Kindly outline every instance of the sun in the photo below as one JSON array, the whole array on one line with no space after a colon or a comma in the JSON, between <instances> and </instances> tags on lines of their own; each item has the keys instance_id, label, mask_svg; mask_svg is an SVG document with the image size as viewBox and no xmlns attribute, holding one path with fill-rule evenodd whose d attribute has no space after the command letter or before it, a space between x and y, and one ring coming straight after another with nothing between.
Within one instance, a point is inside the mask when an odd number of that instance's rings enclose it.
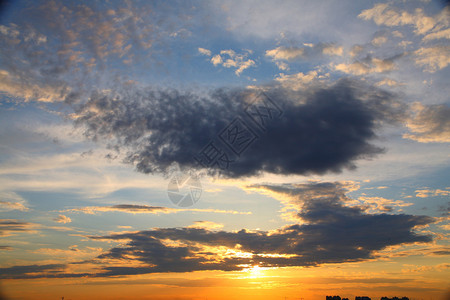
<instances>
[{"instance_id":1,"label":"sun","mask_svg":"<svg viewBox=\"0 0 450 300\"><path fill-rule=\"evenodd\" d=\"M263 272L264 268L262 268L257 265L251 267L246 270L248 273L248 277L246 278L258 278L263 277Z\"/></svg>"}]
</instances>

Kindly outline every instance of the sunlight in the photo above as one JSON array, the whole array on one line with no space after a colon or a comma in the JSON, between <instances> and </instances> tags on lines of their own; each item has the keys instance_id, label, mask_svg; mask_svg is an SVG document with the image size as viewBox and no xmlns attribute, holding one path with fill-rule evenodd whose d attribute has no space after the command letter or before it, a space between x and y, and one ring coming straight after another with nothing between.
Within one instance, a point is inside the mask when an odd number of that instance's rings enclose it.
<instances>
[{"instance_id":1,"label":"sunlight","mask_svg":"<svg viewBox=\"0 0 450 300\"><path fill-rule=\"evenodd\" d=\"M254 279L264 277L264 276L263 272L265 268L262 268L257 265L256 265L244 270L247 272L248 276L244 277Z\"/></svg>"}]
</instances>

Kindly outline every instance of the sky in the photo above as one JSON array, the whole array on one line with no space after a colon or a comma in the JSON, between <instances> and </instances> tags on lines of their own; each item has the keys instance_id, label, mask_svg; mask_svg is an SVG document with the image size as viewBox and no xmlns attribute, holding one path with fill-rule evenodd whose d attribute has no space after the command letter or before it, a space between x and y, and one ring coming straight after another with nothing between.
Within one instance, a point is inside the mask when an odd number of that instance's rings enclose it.
<instances>
[{"instance_id":1,"label":"sky","mask_svg":"<svg viewBox=\"0 0 450 300\"><path fill-rule=\"evenodd\" d=\"M450 295L450 180L450 8L445 1L251 1L3 1L0 7L0 299L220 299L325 299L325 295L358 296L447 300Z\"/></svg>"}]
</instances>

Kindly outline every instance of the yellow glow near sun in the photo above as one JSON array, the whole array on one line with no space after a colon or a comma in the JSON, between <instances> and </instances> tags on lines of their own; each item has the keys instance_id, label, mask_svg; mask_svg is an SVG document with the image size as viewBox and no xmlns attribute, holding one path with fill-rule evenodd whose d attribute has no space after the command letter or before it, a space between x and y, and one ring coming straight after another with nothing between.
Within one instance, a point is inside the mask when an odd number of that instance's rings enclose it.
<instances>
[{"instance_id":1,"label":"yellow glow near sun","mask_svg":"<svg viewBox=\"0 0 450 300\"><path fill-rule=\"evenodd\" d=\"M245 270L248 274L249 275L245 278L254 278L252 279L263 277L263 272L264 268L262 268L257 265L251 267Z\"/></svg>"}]
</instances>

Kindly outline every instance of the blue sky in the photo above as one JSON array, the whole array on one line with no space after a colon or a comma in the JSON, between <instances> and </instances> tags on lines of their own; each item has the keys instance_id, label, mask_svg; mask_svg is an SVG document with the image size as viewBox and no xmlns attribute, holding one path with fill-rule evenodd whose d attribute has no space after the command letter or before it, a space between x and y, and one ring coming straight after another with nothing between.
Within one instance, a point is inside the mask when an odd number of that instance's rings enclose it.
<instances>
[{"instance_id":1,"label":"blue sky","mask_svg":"<svg viewBox=\"0 0 450 300\"><path fill-rule=\"evenodd\" d=\"M381 298L384 286L393 296L408 291L415 298L440 297L448 289L449 213L450 71L450 10L442 1L124 1L34 1L11 1L3 6L0 18L0 216L1 276L4 293L12 299L35 299L37 294L56 297L61 283L81 299L92 291L88 286L75 293L74 285L85 282L115 285L116 278L139 286L144 279L161 299L194 299L196 280L213 283L209 299L223 299L233 294L234 284L222 291L225 280L245 279L236 286L251 293L252 282L264 285L267 293L255 294L253 299L274 299L275 291L292 296L300 290L314 300L330 293L351 296L354 290ZM201 173L202 195L194 205L180 208L169 200L167 188L174 170ZM231 153L219 136L238 115L257 138L242 154ZM211 141L218 143L233 162L225 170L212 165L202 170L193 158ZM267 117L263 128L246 111L261 106L261 99L281 112L275 117ZM160 288L161 283L178 287L170 295ZM331 276L352 281L336 287ZM107 299L126 299L126 289ZM26 283L31 287L27 293L19 290L18 285ZM310 284L293 284L294 278L302 278ZM138 287L134 297L144 297Z\"/></svg>"}]
</instances>

